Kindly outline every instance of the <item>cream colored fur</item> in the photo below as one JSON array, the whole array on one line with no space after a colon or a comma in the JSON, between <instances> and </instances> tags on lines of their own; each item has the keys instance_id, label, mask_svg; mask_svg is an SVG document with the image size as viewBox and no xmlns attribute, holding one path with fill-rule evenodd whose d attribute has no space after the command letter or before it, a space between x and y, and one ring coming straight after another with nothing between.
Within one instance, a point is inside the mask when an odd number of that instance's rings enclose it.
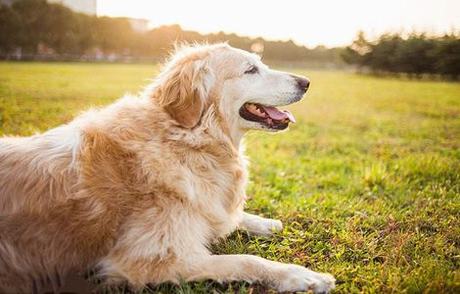
<instances>
[{"instance_id":1,"label":"cream colored fur","mask_svg":"<svg viewBox=\"0 0 460 294\"><path fill-rule=\"evenodd\" d=\"M170 281L210 279L221 281L242 280L265 283L279 291L304 291L327 292L334 287L334 279L328 274L316 273L300 266L280 263L248 255L212 255L207 248L216 239L225 236L239 227L257 234L270 235L272 231L282 229L281 221L266 219L243 212L246 199L247 165L241 142L244 133L251 129L266 129L262 125L244 120L238 113L239 108L247 101L273 105L284 105L300 100L293 75L274 71L262 64L257 56L222 44L180 48L172 57L154 83L139 97L127 96L107 107L89 111L68 124L29 138L7 137L0 140L0 292L32 292L49 283L57 290L62 283L62 278L70 271L84 271L95 266L108 283L128 282L138 289L146 284ZM244 74L248 67L256 65L259 69L257 76Z\"/></svg>"}]
</instances>

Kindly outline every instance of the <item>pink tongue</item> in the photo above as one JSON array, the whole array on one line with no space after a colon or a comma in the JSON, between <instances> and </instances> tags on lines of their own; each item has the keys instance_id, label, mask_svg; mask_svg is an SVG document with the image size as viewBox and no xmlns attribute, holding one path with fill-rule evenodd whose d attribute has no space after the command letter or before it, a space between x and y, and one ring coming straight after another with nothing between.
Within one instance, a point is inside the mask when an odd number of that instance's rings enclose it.
<instances>
[{"instance_id":1,"label":"pink tongue","mask_svg":"<svg viewBox=\"0 0 460 294\"><path fill-rule=\"evenodd\" d=\"M287 110L281 111L274 107L267 106L263 106L263 107L265 111L272 119L281 121L287 118L288 119L292 122L295 123L295 119L293 115L288 111Z\"/></svg>"}]
</instances>

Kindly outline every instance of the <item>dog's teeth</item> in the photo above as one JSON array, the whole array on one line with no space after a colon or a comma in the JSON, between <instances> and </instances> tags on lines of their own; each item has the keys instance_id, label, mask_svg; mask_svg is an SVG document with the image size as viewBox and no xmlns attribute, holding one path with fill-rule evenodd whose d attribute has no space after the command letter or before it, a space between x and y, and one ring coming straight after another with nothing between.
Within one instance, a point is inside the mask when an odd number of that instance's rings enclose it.
<instances>
[{"instance_id":1,"label":"dog's teeth","mask_svg":"<svg viewBox=\"0 0 460 294\"><path fill-rule=\"evenodd\" d=\"M247 108L248 108L248 110L252 111L256 111L257 109L257 107L253 104L249 104Z\"/></svg>"}]
</instances>

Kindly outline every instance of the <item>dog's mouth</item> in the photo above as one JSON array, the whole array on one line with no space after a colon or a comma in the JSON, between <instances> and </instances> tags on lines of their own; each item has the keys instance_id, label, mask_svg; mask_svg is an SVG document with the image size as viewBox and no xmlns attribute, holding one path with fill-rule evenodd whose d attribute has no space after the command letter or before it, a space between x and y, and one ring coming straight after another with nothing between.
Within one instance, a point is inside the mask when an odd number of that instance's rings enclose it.
<instances>
[{"instance_id":1,"label":"dog's mouth","mask_svg":"<svg viewBox=\"0 0 460 294\"><path fill-rule=\"evenodd\" d=\"M257 122L271 129L280 130L286 129L290 122L295 123L295 118L289 111L285 110L280 110L275 107L271 106L266 106L261 104L253 103L246 103L240 108L239 113L241 117L249 121Z\"/></svg>"}]
</instances>

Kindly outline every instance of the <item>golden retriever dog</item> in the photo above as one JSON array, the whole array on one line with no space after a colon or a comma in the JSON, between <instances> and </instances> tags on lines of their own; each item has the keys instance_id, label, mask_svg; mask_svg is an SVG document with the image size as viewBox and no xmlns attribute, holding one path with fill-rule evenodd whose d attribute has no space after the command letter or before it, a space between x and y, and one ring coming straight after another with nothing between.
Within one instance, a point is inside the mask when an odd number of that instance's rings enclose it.
<instances>
[{"instance_id":1,"label":"golden retriever dog","mask_svg":"<svg viewBox=\"0 0 460 294\"><path fill-rule=\"evenodd\" d=\"M269 235L283 226L279 220L267 219L244 212L248 171L241 140L248 130L281 131L295 120L290 113L276 108L299 101L308 89L309 81L305 78L269 69L256 55L222 44L186 46L177 50L154 82L138 97L127 96L104 108L88 111L69 123L30 137L5 137L0 140L0 292L36 292L48 282L57 290L68 272L84 272L94 266L109 285L127 281L135 289L149 283L192 281L210 279L221 281L241 280L264 283L278 291L301 291L328 292L334 288L334 278L328 274L318 273L298 265L281 263L250 255L212 255L208 249L211 243L239 228L257 234Z\"/></svg>"}]
</instances>

